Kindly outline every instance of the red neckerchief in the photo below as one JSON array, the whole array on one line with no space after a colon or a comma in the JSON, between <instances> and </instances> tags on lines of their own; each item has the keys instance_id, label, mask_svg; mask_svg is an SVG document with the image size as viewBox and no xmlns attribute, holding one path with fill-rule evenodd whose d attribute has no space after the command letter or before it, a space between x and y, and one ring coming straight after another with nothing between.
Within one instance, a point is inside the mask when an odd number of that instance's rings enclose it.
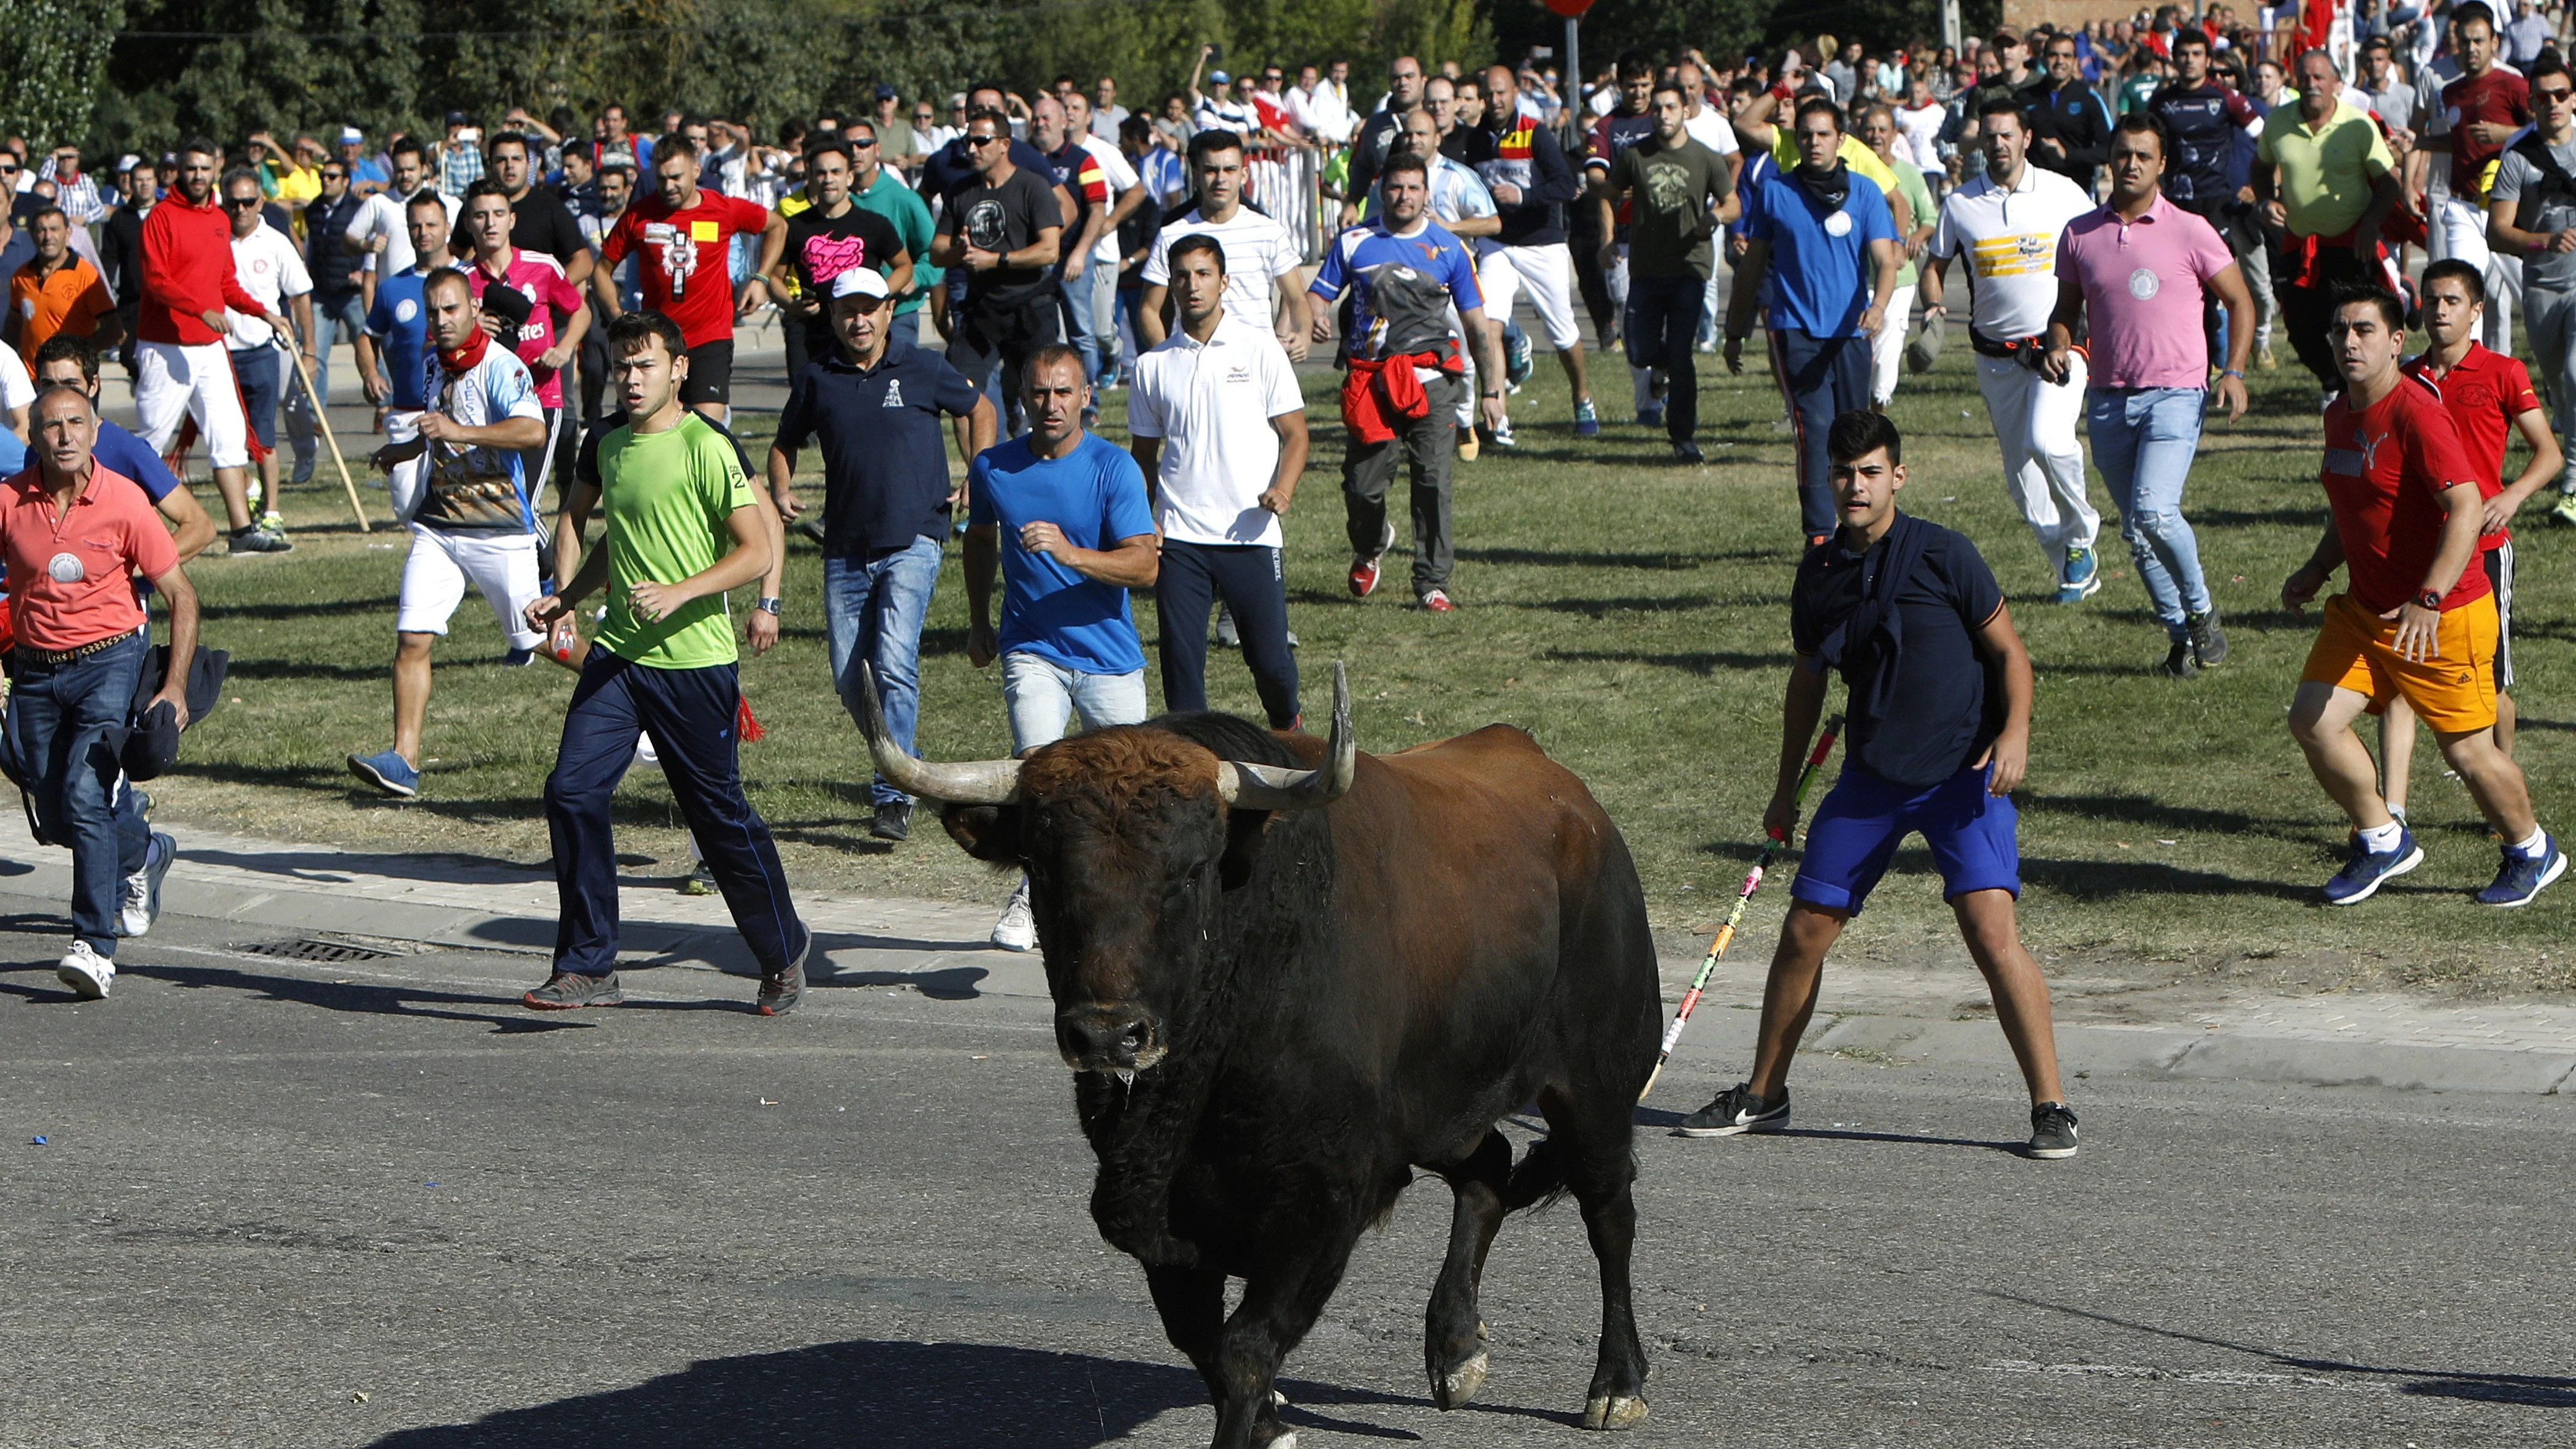
<instances>
[{"instance_id":1,"label":"red neckerchief","mask_svg":"<svg viewBox=\"0 0 2576 1449\"><path fill-rule=\"evenodd\" d=\"M438 357L443 367L450 373L461 374L470 370L482 361L491 338L478 327L470 333L468 343L461 349L438 349Z\"/></svg>"}]
</instances>

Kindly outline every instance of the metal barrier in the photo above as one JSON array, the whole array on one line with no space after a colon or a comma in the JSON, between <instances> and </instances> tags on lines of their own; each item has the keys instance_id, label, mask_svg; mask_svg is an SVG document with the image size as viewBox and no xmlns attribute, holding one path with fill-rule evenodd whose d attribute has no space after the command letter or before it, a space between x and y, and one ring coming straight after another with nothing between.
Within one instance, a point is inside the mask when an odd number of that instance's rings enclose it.
<instances>
[{"instance_id":1,"label":"metal barrier","mask_svg":"<svg viewBox=\"0 0 2576 1449\"><path fill-rule=\"evenodd\" d=\"M1326 154L1320 149L1307 147L1260 148L1249 153L1247 201L1259 211L1286 226L1298 244L1303 260L1309 265L1320 263L1334 227L1324 213L1321 178Z\"/></svg>"}]
</instances>

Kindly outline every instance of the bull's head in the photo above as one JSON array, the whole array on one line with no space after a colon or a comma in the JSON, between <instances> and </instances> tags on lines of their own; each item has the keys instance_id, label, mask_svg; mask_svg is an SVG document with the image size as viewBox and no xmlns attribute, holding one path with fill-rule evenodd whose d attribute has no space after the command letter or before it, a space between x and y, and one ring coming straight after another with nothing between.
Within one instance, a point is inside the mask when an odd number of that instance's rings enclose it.
<instances>
[{"instance_id":1,"label":"bull's head","mask_svg":"<svg viewBox=\"0 0 2576 1449\"><path fill-rule=\"evenodd\" d=\"M1350 789L1358 762L1344 669L1336 664L1333 719L1324 764L1312 770L1231 758L1168 728L1133 726L1094 731L1044 746L1023 759L933 764L906 755L887 735L872 674L862 674L864 714L875 767L894 786L943 806L943 825L972 856L1026 870L1064 1057L1077 1071L1130 1074L1155 1067L1203 991L1221 891L1237 883L1271 813L1325 807Z\"/></svg>"}]
</instances>

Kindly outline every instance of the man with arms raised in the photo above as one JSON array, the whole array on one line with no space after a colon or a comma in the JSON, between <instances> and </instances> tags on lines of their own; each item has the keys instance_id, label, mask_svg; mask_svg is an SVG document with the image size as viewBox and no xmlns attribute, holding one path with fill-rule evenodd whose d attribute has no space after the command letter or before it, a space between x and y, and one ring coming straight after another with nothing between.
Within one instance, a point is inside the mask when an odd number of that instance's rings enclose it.
<instances>
[{"instance_id":1,"label":"man with arms raised","mask_svg":"<svg viewBox=\"0 0 2576 1449\"><path fill-rule=\"evenodd\" d=\"M838 333L837 349L795 376L766 465L769 487L781 517L792 522L804 511L791 486L798 454L809 440L819 440L824 460L824 609L833 681L846 708L864 725L859 666L874 669L889 736L910 753L919 706L919 643L938 574L954 501L941 426L942 416L968 418L971 457L994 445L996 414L989 401L938 354L890 333L894 309L889 282L869 267L852 267L834 277L831 316ZM872 836L899 841L907 838L912 800L881 777L873 784Z\"/></svg>"},{"instance_id":2,"label":"man with arms raised","mask_svg":"<svg viewBox=\"0 0 2576 1449\"><path fill-rule=\"evenodd\" d=\"M1131 452L1153 491L1163 554L1156 590L1165 709L1177 711L1206 709L1206 635L1192 623L1204 617L1212 596L1228 605L1272 729L1294 729L1299 721L1296 667L1287 622L1281 523L1303 471L1309 447L1302 400L1293 366L1268 330L1230 317L1222 306L1229 293L1223 248L1213 237L1193 234L1172 244L1165 270L1176 290L1181 329L1139 359L1129 401Z\"/></svg>"},{"instance_id":3,"label":"man with arms raised","mask_svg":"<svg viewBox=\"0 0 2576 1449\"><path fill-rule=\"evenodd\" d=\"M965 538L963 568L972 624L968 659L980 670L999 658L1014 755L1023 756L1063 736L1069 715L1078 715L1086 729L1143 722L1148 712L1142 646L1131 616L1128 590L1153 586L1158 578L1158 539L1142 473L1129 454L1080 425L1092 392L1078 351L1058 343L1038 350L1026 366L1023 399L1031 432L978 453L969 471L970 525ZM1035 930L1024 876L991 935L994 944L1019 952L1036 948ZM992 619L991 594L997 565L1005 588L999 628ZM1203 602L1192 621L1205 619Z\"/></svg>"},{"instance_id":4,"label":"man with arms raised","mask_svg":"<svg viewBox=\"0 0 2576 1449\"><path fill-rule=\"evenodd\" d=\"M133 580L146 579L169 601L171 666L151 708L168 707L180 729L189 721L185 691L198 633L198 601L173 545L139 488L94 459L97 411L85 390L56 384L35 400L33 463L0 486L0 557L4 557L16 645L10 654L5 743L29 792L39 839L72 849L72 944L57 968L58 978L84 1000L109 995L119 937L145 935L158 908L160 882L176 852L172 837L152 833L107 744L108 731L123 729L153 652Z\"/></svg>"},{"instance_id":5,"label":"man with arms raised","mask_svg":"<svg viewBox=\"0 0 2576 1449\"><path fill-rule=\"evenodd\" d=\"M700 190L700 151L683 134L666 135L654 150L655 195L636 199L605 237L591 281L601 315L612 322L625 310L615 275L619 263L632 253L638 258L638 278L644 306L678 324L688 352L688 366L679 371L686 393L681 401L721 423L728 417L736 316L752 307L760 285L756 278L743 284L738 299L728 274L732 238L738 233L761 235L786 224L757 203Z\"/></svg>"},{"instance_id":6,"label":"man with arms raised","mask_svg":"<svg viewBox=\"0 0 2576 1449\"><path fill-rule=\"evenodd\" d=\"M575 687L545 797L561 910L551 978L522 999L531 1009L556 1010L617 1004L618 886L609 806L617 784L634 759L639 731L649 735L675 800L762 975L755 1005L760 1015L786 1015L802 998L811 934L797 917L771 832L742 793L735 728L740 702L736 639L726 611L725 592L760 579L773 565L775 532L728 437L682 400L691 363L679 325L656 311L623 314L611 326L609 344L628 423L604 436L597 455L606 532L562 591L530 602L524 618L540 635L604 587L608 612ZM679 141L666 137L663 152L695 165Z\"/></svg>"},{"instance_id":7,"label":"man with arms raised","mask_svg":"<svg viewBox=\"0 0 2576 1449\"><path fill-rule=\"evenodd\" d=\"M1366 597L1378 583L1382 558L1396 537L1385 501L1400 458L1410 471L1410 509L1415 542L1412 583L1418 607L1443 614L1456 608L1446 589L1455 556L1451 511L1452 432L1466 387L1466 359L1448 320L1453 307L1476 354L1477 373L1484 382L1481 419L1489 429L1502 422L1503 373L1493 330L1484 326L1483 297L1465 245L1430 219L1428 169L1422 157L1401 151L1390 157L1377 183L1384 214L1335 238L1311 290L1324 304L1314 310L1313 337L1330 341L1330 308L1347 290L1353 297L1342 408L1348 439L1342 476L1353 560L1348 579L1353 597Z\"/></svg>"},{"instance_id":8,"label":"man with arms raised","mask_svg":"<svg viewBox=\"0 0 2576 1449\"><path fill-rule=\"evenodd\" d=\"M1992 572L1966 537L1895 508L1906 479L1897 427L1881 414L1852 410L1833 420L1828 441L1838 528L1827 544L1807 551L1797 571L1790 605L1794 662L1787 686L1778 784L1765 816L1766 830L1783 839L1796 827L1796 786L1829 692L1828 671L1839 671L1847 686L1848 762L1812 821L1767 983L1751 1076L1681 1122L1680 1136L1707 1137L1785 1130L1791 1116L1785 1075L1814 1010L1825 955L1866 902L1906 835L1921 832L2029 1090L2032 1157L2063 1160L2077 1152L2077 1119L2064 1100L2054 1051L2048 987L2019 936L2017 813L2010 797L2027 775L2034 680L2031 664Z\"/></svg>"},{"instance_id":9,"label":"man with arms raised","mask_svg":"<svg viewBox=\"0 0 2576 1449\"><path fill-rule=\"evenodd\" d=\"M1247 177L1242 139L1232 132L1204 131L1190 138L1189 163L1198 185L1198 204L1160 228L1139 272L1143 282L1137 322L1144 348L1159 346L1170 334L1170 247L1187 235L1213 237L1224 251L1227 294L1223 304L1228 318L1273 332L1292 360L1303 361L1308 353L1311 325L1306 294L1294 284L1301 261L1298 244L1283 225L1242 203Z\"/></svg>"},{"instance_id":10,"label":"man with arms raised","mask_svg":"<svg viewBox=\"0 0 2576 1449\"><path fill-rule=\"evenodd\" d=\"M2492 585L2476 554L2486 509L2477 469L2435 389L2402 371L2404 303L2382 287L2354 287L2337 306L2332 326L2347 388L2326 410L2322 477L2332 517L2311 558L2282 584L2282 602L2301 611L2339 566L2349 571L2349 590L2330 599L2291 707L2289 725L2320 784L2353 823L2351 859L2323 888L2327 905L2355 905L2422 862L2425 854L2406 825L2392 817L2354 723L2365 708L2401 697L2434 732L2441 750L2504 845L2498 875L2474 897L2481 905L2524 906L2566 870L2566 856L2536 822L2522 770L2498 747L2495 660L2500 626Z\"/></svg>"},{"instance_id":11,"label":"man with arms raised","mask_svg":"<svg viewBox=\"0 0 2576 1449\"><path fill-rule=\"evenodd\" d=\"M2044 553L2060 603L2077 603L2102 587L2094 545L2101 519L2086 496L2084 457L2075 435L2088 381L2083 357L2072 356L2067 376L2051 382L2039 374L2047 326L2057 301L2056 248L2066 224L2094 210L2092 197L2061 173L2028 164L2025 119L2014 99L1997 95L1980 104L1978 120L1986 173L1955 190L1943 204L1920 281L1927 316L1946 316L1945 279L1950 260L1965 254L1971 286L1971 340L1988 417L2001 448L2005 486Z\"/></svg>"}]
</instances>

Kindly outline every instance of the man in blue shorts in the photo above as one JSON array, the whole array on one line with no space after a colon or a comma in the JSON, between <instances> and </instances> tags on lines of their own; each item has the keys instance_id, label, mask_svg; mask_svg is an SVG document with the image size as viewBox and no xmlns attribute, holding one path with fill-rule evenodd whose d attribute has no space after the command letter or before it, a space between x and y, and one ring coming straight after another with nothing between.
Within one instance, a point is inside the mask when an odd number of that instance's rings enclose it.
<instances>
[{"instance_id":1,"label":"man in blue shorts","mask_svg":"<svg viewBox=\"0 0 2576 1449\"><path fill-rule=\"evenodd\" d=\"M1838 532L1803 558L1793 586L1791 624L1797 658L1787 690L1779 784L1765 816L1766 829L1785 835L1795 828L1795 786L1825 703L1828 669L1840 671L1848 687L1849 759L1834 789L1817 809L1766 988L1752 1076L1683 1121L1679 1135L1701 1137L1784 1130L1790 1120L1785 1074L1815 1007L1824 956L1882 876L1904 836L1921 832L2030 1090L2033 1158L2067 1158L2077 1151L2077 1118L2063 1101L2054 1051L2047 984L2018 936L2017 814L2009 798L2026 771L2033 684L2032 668L1990 569L1965 536L1895 510L1905 479L1898 429L1885 416L1856 409L1835 418L1826 441Z\"/></svg>"}]
</instances>

